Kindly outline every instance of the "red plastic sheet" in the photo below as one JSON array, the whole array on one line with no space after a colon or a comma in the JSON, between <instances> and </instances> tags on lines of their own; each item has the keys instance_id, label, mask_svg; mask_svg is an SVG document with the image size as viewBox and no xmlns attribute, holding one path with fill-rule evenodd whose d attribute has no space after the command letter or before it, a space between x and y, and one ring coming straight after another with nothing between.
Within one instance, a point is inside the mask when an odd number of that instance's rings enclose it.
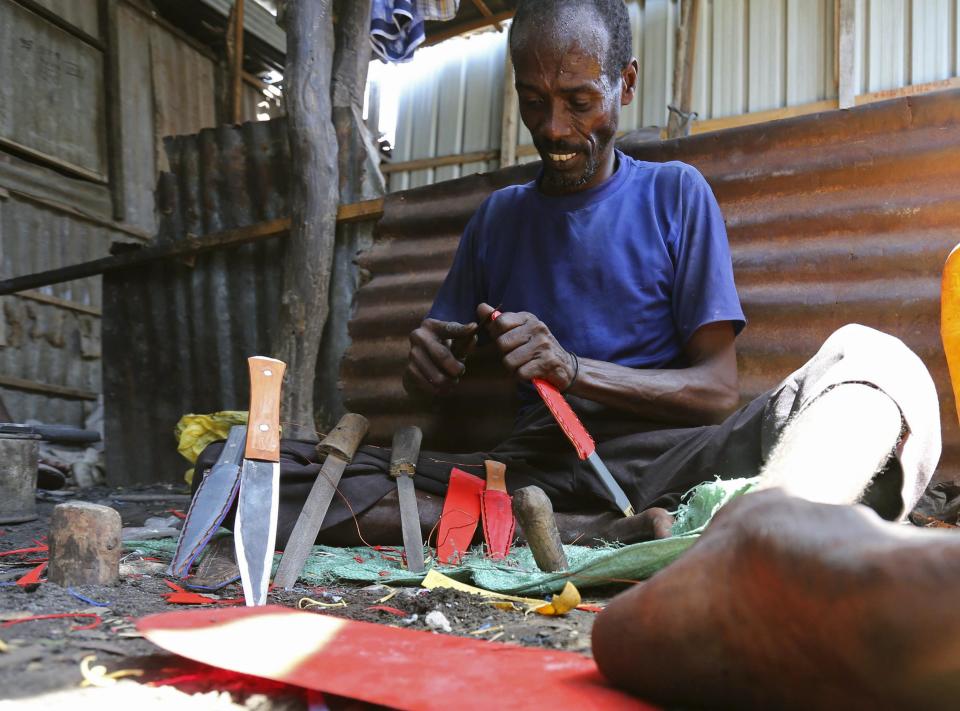
<instances>
[{"instance_id":1,"label":"red plastic sheet","mask_svg":"<svg viewBox=\"0 0 960 711\"><path fill-rule=\"evenodd\" d=\"M485 486L484 480L454 467L452 469L439 526L437 542L437 557L441 564L459 564L464 554L468 551L481 516L480 498Z\"/></svg>"},{"instance_id":2,"label":"red plastic sheet","mask_svg":"<svg viewBox=\"0 0 960 711\"><path fill-rule=\"evenodd\" d=\"M477 711L546 708L589 710L649 709L654 708L608 685L598 672L592 659L574 653L523 647L353 621L273 606L250 608L209 609L169 612L140 619L136 627L147 639L170 652L223 669L274 680L317 691L401 709Z\"/></svg>"}]
</instances>

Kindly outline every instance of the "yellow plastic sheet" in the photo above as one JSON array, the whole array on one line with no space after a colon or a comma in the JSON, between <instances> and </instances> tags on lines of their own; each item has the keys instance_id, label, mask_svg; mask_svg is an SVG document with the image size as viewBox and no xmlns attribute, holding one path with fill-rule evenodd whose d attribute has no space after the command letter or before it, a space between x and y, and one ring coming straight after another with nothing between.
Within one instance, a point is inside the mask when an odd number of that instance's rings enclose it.
<instances>
[{"instance_id":1,"label":"yellow plastic sheet","mask_svg":"<svg viewBox=\"0 0 960 711\"><path fill-rule=\"evenodd\" d=\"M181 417L174 429L174 434L178 442L177 451L191 463L195 463L200 454L206 446L212 442L226 439L231 427L235 425L245 425L247 421L247 411L221 411L216 413L206 414L187 414ZM185 479L188 484L192 484L193 467L185 473Z\"/></svg>"},{"instance_id":2,"label":"yellow plastic sheet","mask_svg":"<svg viewBox=\"0 0 960 711\"><path fill-rule=\"evenodd\" d=\"M526 613L533 612L543 615L554 616L562 615L576 608L581 602L581 597L576 587L568 581L560 594L555 594L549 602L542 600L498 593L486 590L457 581L432 569L422 581L421 586L428 589L441 588L447 588L481 596L487 599L507 603L517 603Z\"/></svg>"}]
</instances>

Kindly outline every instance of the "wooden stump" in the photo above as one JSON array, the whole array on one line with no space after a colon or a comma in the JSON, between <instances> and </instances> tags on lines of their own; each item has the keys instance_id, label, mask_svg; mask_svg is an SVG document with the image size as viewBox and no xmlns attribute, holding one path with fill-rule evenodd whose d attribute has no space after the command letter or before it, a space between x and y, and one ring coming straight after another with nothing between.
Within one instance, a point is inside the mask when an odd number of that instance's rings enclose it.
<instances>
[{"instance_id":1,"label":"wooden stump","mask_svg":"<svg viewBox=\"0 0 960 711\"><path fill-rule=\"evenodd\" d=\"M557 527L551 502L543 490L535 486L529 486L514 491L513 504L514 513L523 530L524 534L538 567L545 572L555 572L568 569L568 564Z\"/></svg>"},{"instance_id":2,"label":"wooden stump","mask_svg":"<svg viewBox=\"0 0 960 711\"><path fill-rule=\"evenodd\" d=\"M53 510L48 538L49 548L48 580L62 586L112 584L118 579L121 550L121 518L118 512L112 508L85 502L71 502L58 505Z\"/></svg>"}]
</instances>

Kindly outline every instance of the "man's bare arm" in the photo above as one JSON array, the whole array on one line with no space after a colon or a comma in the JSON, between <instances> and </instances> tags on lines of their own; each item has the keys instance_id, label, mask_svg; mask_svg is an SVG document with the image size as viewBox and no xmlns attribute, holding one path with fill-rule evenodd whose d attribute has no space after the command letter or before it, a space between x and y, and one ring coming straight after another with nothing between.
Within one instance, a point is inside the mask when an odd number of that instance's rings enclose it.
<instances>
[{"instance_id":1,"label":"man's bare arm","mask_svg":"<svg viewBox=\"0 0 960 711\"><path fill-rule=\"evenodd\" d=\"M478 321L485 323L501 354L505 367L519 379L528 381L538 377L547 380L562 391L628 411L658 422L686 425L718 423L737 406L739 398L733 326L726 321L706 325L697 330L686 345L685 353L691 366L681 369L636 369L586 358L577 360L560 346L547 327L536 316L526 313L504 313L495 322L489 319L492 307L482 303L477 310Z\"/></svg>"}]
</instances>

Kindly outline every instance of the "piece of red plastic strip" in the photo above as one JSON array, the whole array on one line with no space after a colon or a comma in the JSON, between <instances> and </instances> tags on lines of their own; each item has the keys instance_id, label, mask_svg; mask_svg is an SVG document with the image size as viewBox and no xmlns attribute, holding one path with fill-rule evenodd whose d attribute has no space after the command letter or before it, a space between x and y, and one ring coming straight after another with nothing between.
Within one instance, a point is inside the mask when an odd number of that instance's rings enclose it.
<instances>
[{"instance_id":1,"label":"piece of red plastic strip","mask_svg":"<svg viewBox=\"0 0 960 711\"><path fill-rule=\"evenodd\" d=\"M14 555L22 555L30 553L43 552L49 552L48 545L41 545L36 547L18 549L14 550L0 552L0 557Z\"/></svg>"},{"instance_id":2,"label":"piece of red plastic strip","mask_svg":"<svg viewBox=\"0 0 960 711\"><path fill-rule=\"evenodd\" d=\"M41 576L45 570L48 564L47 562L43 562L31 570L26 574L17 580L17 585L24 587L31 585L38 584Z\"/></svg>"},{"instance_id":3,"label":"piece of red plastic strip","mask_svg":"<svg viewBox=\"0 0 960 711\"><path fill-rule=\"evenodd\" d=\"M88 625L78 626L71 628L73 630L81 630L92 629L98 626L102 623L102 619L99 614L89 613L58 613L54 614L39 615L11 620L5 622L0 626L5 628L14 625L26 622L51 619L80 618L93 618L94 622Z\"/></svg>"},{"instance_id":4,"label":"piece of red plastic strip","mask_svg":"<svg viewBox=\"0 0 960 711\"><path fill-rule=\"evenodd\" d=\"M363 608L368 611L380 611L402 617L407 617L409 614L395 607L384 605L375 605Z\"/></svg>"}]
</instances>

